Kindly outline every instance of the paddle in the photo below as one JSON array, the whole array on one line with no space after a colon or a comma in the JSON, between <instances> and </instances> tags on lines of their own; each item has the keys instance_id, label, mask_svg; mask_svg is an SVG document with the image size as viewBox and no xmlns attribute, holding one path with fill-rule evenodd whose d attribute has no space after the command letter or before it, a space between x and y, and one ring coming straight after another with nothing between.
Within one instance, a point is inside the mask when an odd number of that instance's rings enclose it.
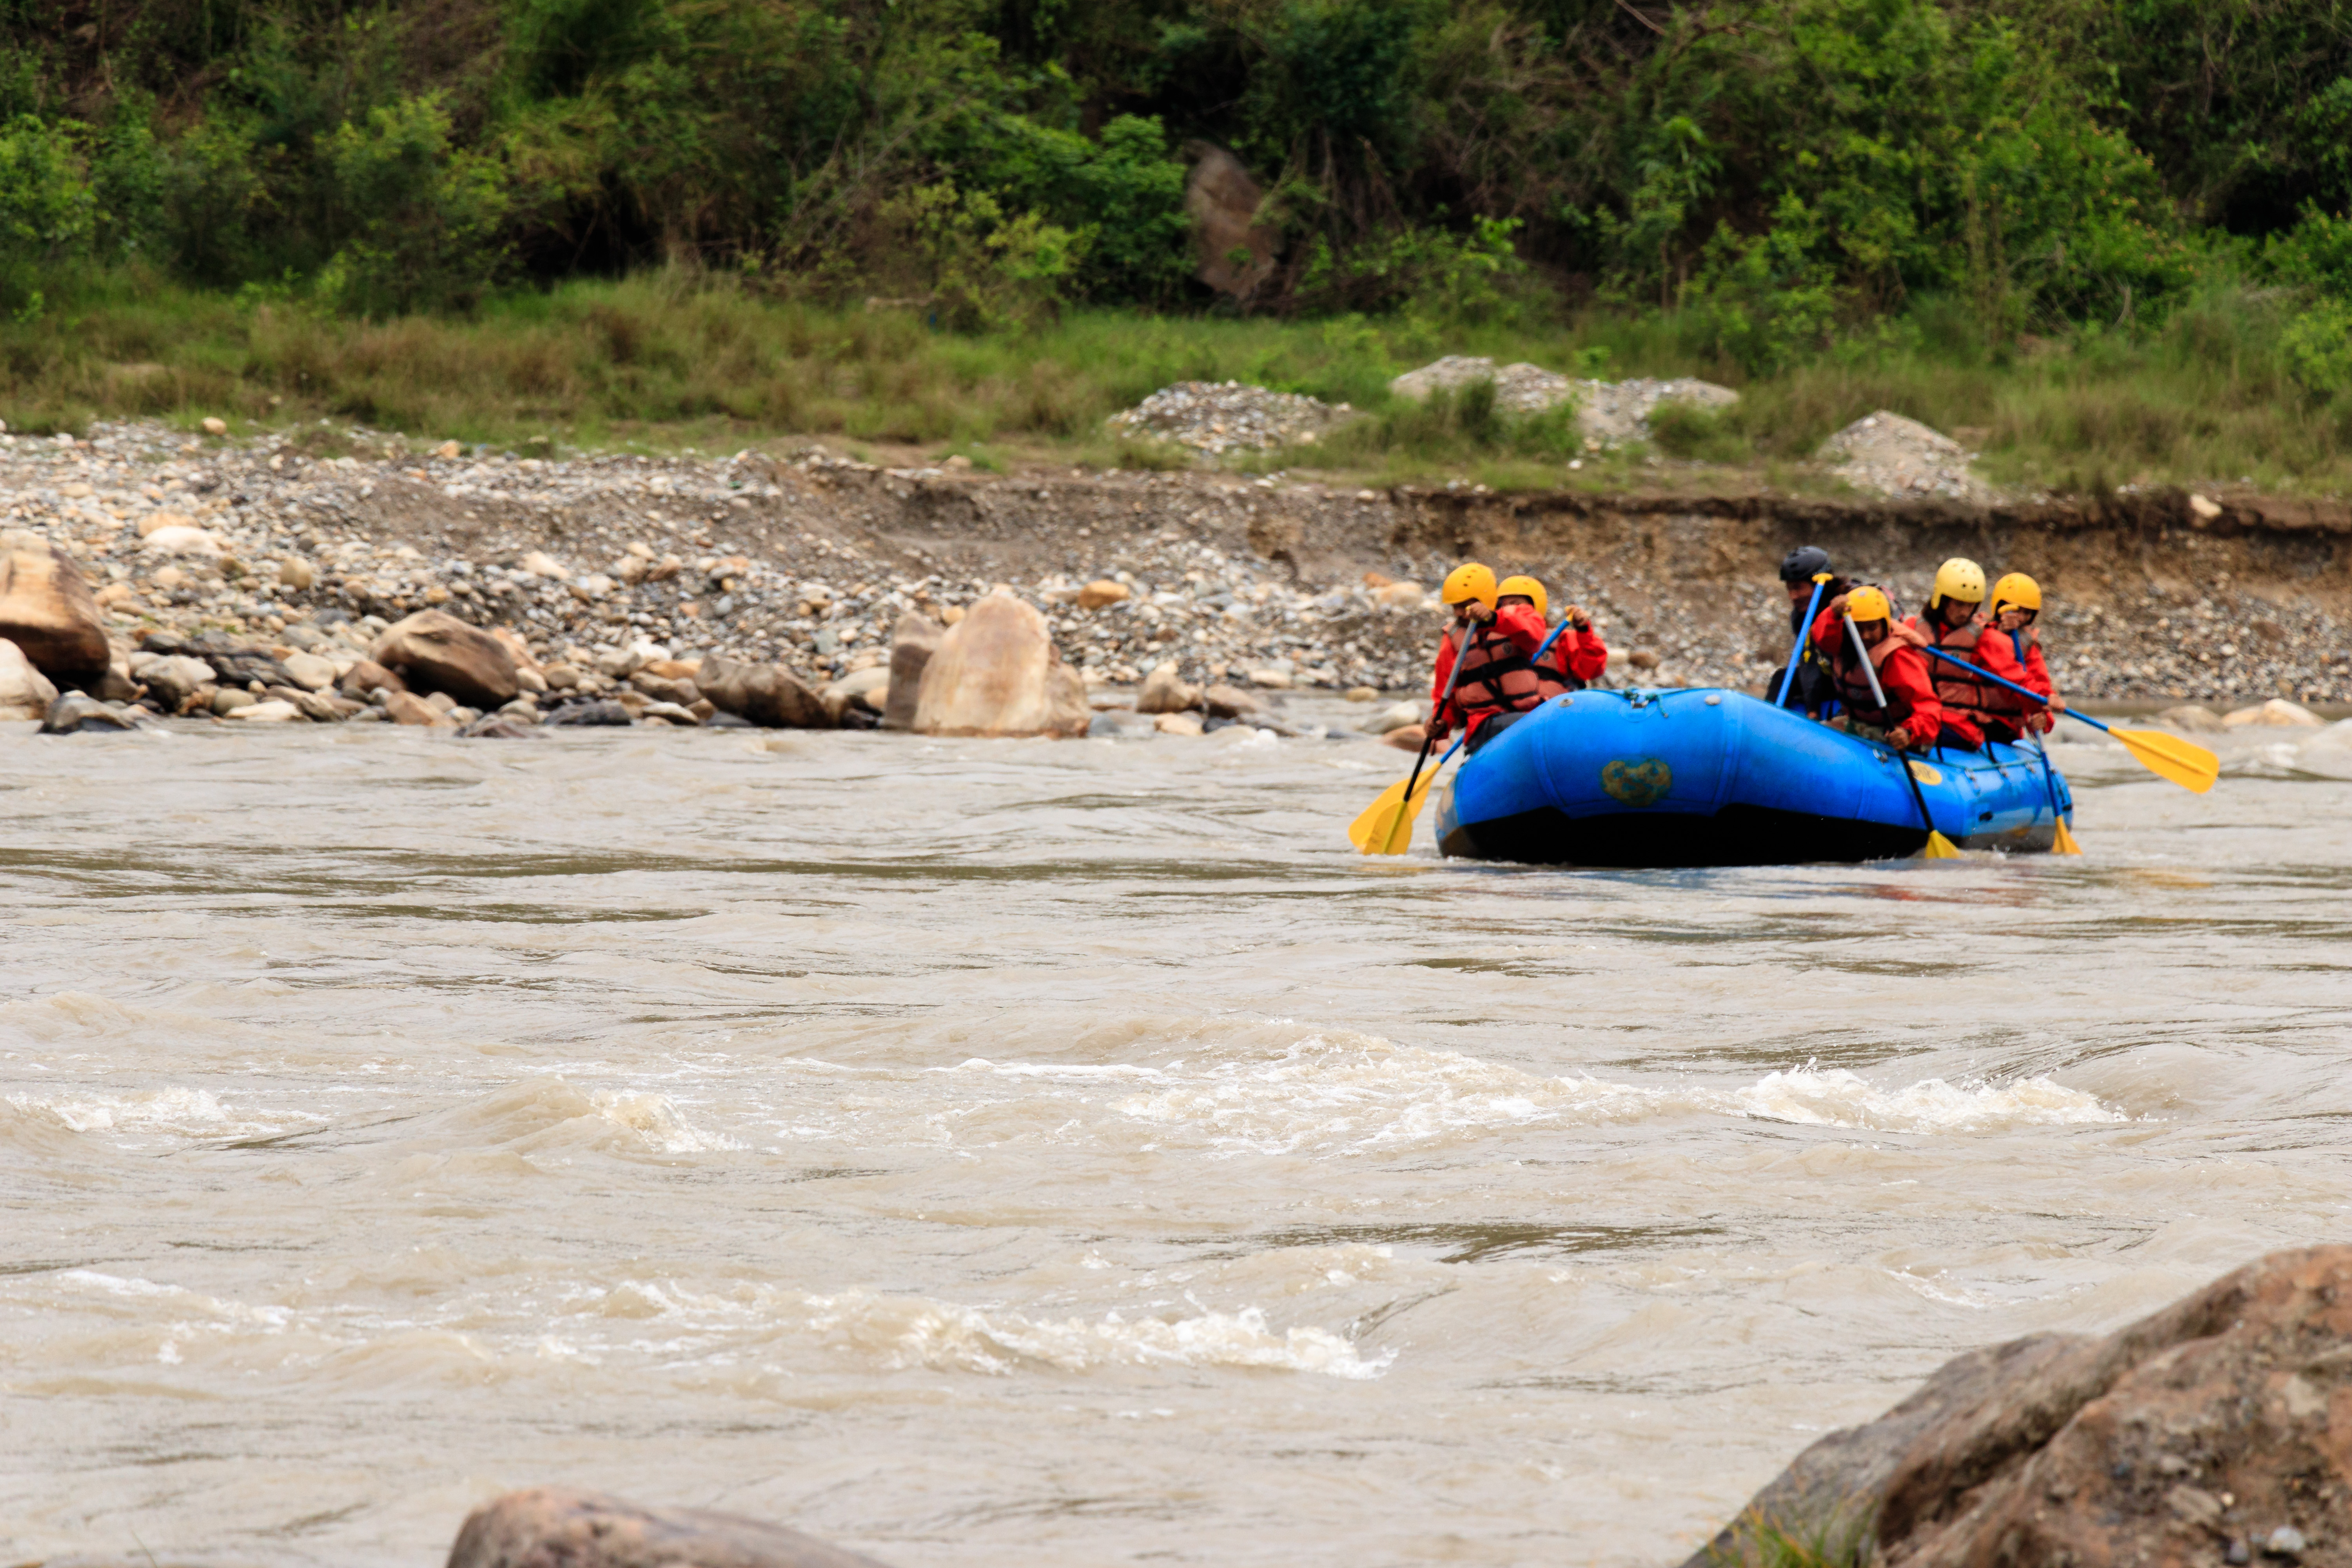
<instances>
[{"instance_id":1,"label":"paddle","mask_svg":"<svg viewBox=\"0 0 2352 1568\"><path fill-rule=\"evenodd\" d=\"M1433 739L1433 731L1426 732L1413 768L1407 780L1390 787L1349 826L1349 835L1355 847L1363 854L1403 854L1409 850L1412 824L1420 805L1415 789ZM1463 669L1473 630L1466 623L1455 648L1453 667L1444 691L1431 715L1431 726L1449 703Z\"/></svg>"},{"instance_id":2,"label":"paddle","mask_svg":"<svg viewBox=\"0 0 2352 1568\"><path fill-rule=\"evenodd\" d=\"M2045 785L2053 809L2055 832L2053 848L2055 853L2080 856L2083 852L2059 809L2054 784L2054 772L2041 736L2035 735L2035 746L2045 773Z\"/></svg>"},{"instance_id":3,"label":"paddle","mask_svg":"<svg viewBox=\"0 0 2352 1568\"><path fill-rule=\"evenodd\" d=\"M2117 729L2069 707L2063 712L2114 737L2143 765L2164 778L2195 793L2207 793L2218 779L2219 763L2214 753L2193 743L2160 731ZM2051 700L2022 686L1994 674L1942 649L1930 647L1925 650L1955 663L1966 665L1973 679L1989 680L2047 707Z\"/></svg>"},{"instance_id":4,"label":"paddle","mask_svg":"<svg viewBox=\"0 0 2352 1568\"><path fill-rule=\"evenodd\" d=\"M1959 850L1936 828L1916 776L1912 773L1910 761L1897 750L1895 756L1910 788L1928 837L1922 853L1928 859L1958 858ZM1854 658L1866 675L1875 703L1883 712L1886 707L1886 700L1874 667L1850 613L1842 616Z\"/></svg>"},{"instance_id":5,"label":"paddle","mask_svg":"<svg viewBox=\"0 0 2352 1568\"><path fill-rule=\"evenodd\" d=\"M1442 756L1436 768L1428 771L1429 784L1419 783L1431 741L1426 738L1410 778L1391 786L1349 826L1349 837L1361 854L1403 854L1409 850L1413 822L1439 771L1466 742L1466 733ZM1444 694L1436 707L1440 712L1450 700L1460 674L1469 636L1466 626ZM1538 663L1570 623L1565 620L1543 640L1530 663Z\"/></svg>"},{"instance_id":6,"label":"paddle","mask_svg":"<svg viewBox=\"0 0 2352 1568\"><path fill-rule=\"evenodd\" d=\"M1824 588L1831 578L1831 574L1823 573L1815 574L1813 591L1808 604L1803 621L1780 689L1773 700L1774 707L1785 706L1788 696L1793 688Z\"/></svg>"}]
</instances>

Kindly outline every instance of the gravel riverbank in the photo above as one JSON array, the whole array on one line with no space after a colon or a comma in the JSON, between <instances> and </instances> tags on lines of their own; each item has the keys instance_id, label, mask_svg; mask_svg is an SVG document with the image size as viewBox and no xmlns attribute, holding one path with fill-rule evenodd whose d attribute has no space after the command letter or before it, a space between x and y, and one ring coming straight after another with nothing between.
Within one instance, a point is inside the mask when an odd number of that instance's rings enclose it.
<instances>
[{"instance_id":1,"label":"gravel riverbank","mask_svg":"<svg viewBox=\"0 0 2352 1568\"><path fill-rule=\"evenodd\" d=\"M2344 529L2318 525L2274 540L2253 510L2236 532L2188 517L2177 548L2151 536L2147 521L2009 524L1982 513L1692 500L1489 495L1478 488L1376 490L1225 475L877 468L814 448L732 455L523 457L320 426L239 443L142 423L98 426L85 441L12 437L0 443L0 512L70 552L96 588L120 656L153 633L272 641L294 626L352 624L346 641L424 607L516 631L541 662L592 671L628 653L684 660L711 654L787 666L818 687L887 661L890 627L908 609L943 619L1001 583L1044 607L1061 651L1094 686L1127 686L1171 658L1190 680L1295 688L1410 689L1421 682L1440 616L1423 589L1465 552L1546 577L1556 605L1581 602L1611 640L1612 683L1759 686L1787 654L1787 623L1771 574L1783 543L1816 538L1848 569L1885 579L1915 600L1941 554L1969 551L1996 572L2023 563L2052 595L2046 635L2062 689L2079 696L2231 704L2279 695L2318 705L2352 700Z\"/></svg>"}]
</instances>

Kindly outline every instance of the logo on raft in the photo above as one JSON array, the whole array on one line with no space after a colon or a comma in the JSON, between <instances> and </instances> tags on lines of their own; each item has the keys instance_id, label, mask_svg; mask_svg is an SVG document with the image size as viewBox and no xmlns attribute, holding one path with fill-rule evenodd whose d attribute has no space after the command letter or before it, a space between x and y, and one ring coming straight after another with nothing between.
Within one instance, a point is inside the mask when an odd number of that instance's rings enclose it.
<instances>
[{"instance_id":1,"label":"logo on raft","mask_svg":"<svg viewBox=\"0 0 2352 1568\"><path fill-rule=\"evenodd\" d=\"M1674 781L1670 766L1662 760L1649 757L1613 760L1601 770L1601 785L1611 797L1629 806L1643 807L1654 805L1666 795Z\"/></svg>"}]
</instances>

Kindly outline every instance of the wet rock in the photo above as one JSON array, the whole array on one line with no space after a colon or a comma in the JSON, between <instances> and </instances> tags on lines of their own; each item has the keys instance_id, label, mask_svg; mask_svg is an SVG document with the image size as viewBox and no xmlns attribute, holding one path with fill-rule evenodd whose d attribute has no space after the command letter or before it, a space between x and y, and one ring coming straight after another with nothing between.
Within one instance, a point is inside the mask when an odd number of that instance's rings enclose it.
<instances>
[{"instance_id":1,"label":"wet rock","mask_svg":"<svg viewBox=\"0 0 2352 1568\"><path fill-rule=\"evenodd\" d=\"M76 686L99 680L110 666L110 650L100 609L79 567L63 551L26 530L0 533L0 638L14 643L22 656L53 682Z\"/></svg>"},{"instance_id":2,"label":"wet rock","mask_svg":"<svg viewBox=\"0 0 2352 1568\"><path fill-rule=\"evenodd\" d=\"M504 713L498 713L485 716L460 728L458 733L463 738L520 739L531 737L537 728L535 724Z\"/></svg>"},{"instance_id":3,"label":"wet rock","mask_svg":"<svg viewBox=\"0 0 2352 1568\"><path fill-rule=\"evenodd\" d=\"M293 673L266 650L240 646L219 638L201 637L190 645L191 651L213 667L222 683L243 686L257 682L266 685L297 685Z\"/></svg>"},{"instance_id":4,"label":"wet rock","mask_svg":"<svg viewBox=\"0 0 2352 1568\"><path fill-rule=\"evenodd\" d=\"M1401 701L1392 704L1357 726L1360 731L1379 736L1384 736L1405 726L1422 724L1423 717L1423 705L1412 701Z\"/></svg>"},{"instance_id":5,"label":"wet rock","mask_svg":"<svg viewBox=\"0 0 2352 1568\"><path fill-rule=\"evenodd\" d=\"M2236 729L2249 726L2270 727L2320 727L2326 722L2300 704L2283 699L2273 698L2259 705L2233 710L2223 717L2221 722L2226 729Z\"/></svg>"},{"instance_id":6,"label":"wet rock","mask_svg":"<svg viewBox=\"0 0 2352 1568\"><path fill-rule=\"evenodd\" d=\"M1189 711L1162 711L1153 719L1154 729L1160 733L1188 737L1199 737L1204 732L1203 721L1199 714Z\"/></svg>"},{"instance_id":7,"label":"wet rock","mask_svg":"<svg viewBox=\"0 0 2352 1568\"><path fill-rule=\"evenodd\" d=\"M1198 707L1202 700L1201 689L1181 680L1178 662L1170 659L1156 666L1146 678L1137 700L1137 712L1147 714L1169 714L1189 710Z\"/></svg>"},{"instance_id":8,"label":"wet rock","mask_svg":"<svg viewBox=\"0 0 2352 1568\"><path fill-rule=\"evenodd\" d=\"M822 696L828 715L837 726L853 703L879 717L886 711L892 679L890 668L884 666L874 666L847 675L827 686Z\"/></svg>"},{"instance_id":9,"label":"wet rock","mask_svg":"<svg viewBox=\"0 0 2352 1568\"><path fill-rule=\"evenodd\" d=\"M1209 686L1202 694L1202 704L1209 717L1229 720L1265 712L1265 705L1248 691L1221 683Z\"/></svg>"},{"instance_id":10,"label":"wet rock","mask_svg":"<svg viewBox=\"0 0 2352 1568\"><path fill-rule=\"evenodd\" d=\"M1090 720L1083 679L1059 657L1043 616L1034 607L1007 594L991 594L977 600L963 621L947 630L922 677L913 729L919 733L938 735L1084 735Z\"/></svg>"},{"instance_id":11,"label":"wet rock","mask_svg":"<svg viewBox=\"0 0 2352 1568\"><path fill-rule=\"evenodd\" d=\"M902 613L893 630L887 700L881 728L909 731L913 725L923 675L947 628L918 612Z\"/></svg>"},{"instance_id":12,"label":"wet rock","mask_svg":"<svg viewBox=\"0 0 2352 1568\"><path fill-rule=\"evenodd\" d=\"M69 690L61 693L49 706L40 731L46 734L121 731L138 728L138 720L82 693Z\"/></svg>"},{"instance_id":13,"label":"wet rock","mask_svg":"<svg viewBox=\"0 0 2352 1568\"><path fill-rule=\"evenodd\" d=\"M423 727L444 726L448 722L444 710L411 692L386 690L380 705L390 719L399 724Z\"/></svg>"},{"instance_id":14,"label":"wet rock","mask_svg":"<svg viewBox=\"0 0 2352 1568\"><path fill-rule=\"evenodd\" d=\"M2221 715L2203 705L2179 705L2163 710L2158 717L2158 721L2168 728L2187 733L2221 732L2225 727Z\"/></svg>"},{"instance_id":15,"label":"wet rock","mask_svg":"<svg viewBox=\"0 0 2352 1568\"><path fill-rule=\"evenodd\" d=\"M58 689L11 640L0 639L0 720L44 720L58 696Z\"/></svg>"},{"instance_id":16,"label":"wet rock","mask_svg":"<svg viewBox=\"0 0 2352 1568\"><path fill-rule=\"evenodd\" d=\"M213 690L206 705L215 717L229 717L236 710L256 704L259 700L249 690L240 687L222 686Z\"/></svg>"},{"instance_id":17,"label":"wet rock","mask_svg":"<svg viewBox=\"0 0 2352 1568\"><path fill-rule=\"evenodd\" d=\"M142 652L132 654L128 664L132 679L147 686L149 696L166 712L177 712L200 688L215 683L218 674L208 662L187 655Z\"/></svg>"},{"instance_id":18,"label":"wet rock","mask_svg":"<svg viewBox=\"0 0 2352 1568\"><path fill-rule=\"evenodd\" d=\"M1796 1540L1838 1537L1885 1568L1953 1568L1994 1563L2184 1563L2240 1559L2229 1547L2251 1539L2266 1552L2281 1528L2305 1542L2352 1540L2352 1487L2345 1483L2352 1342L2352 1246L2274 1253L2109 1336L2041 1334L1968 1353L1948 1363L1917 1393L1874 1423L1833 1433L1809 1448L1687 1567L1764 1560L1771 1548L1755 1537L1755 1522L1768 1521ZM1874 1520L1874 1547L1860 1539Z\"/></svg>"},{"instance_id":19,"label":"wet rock","mask_svg":"<svg viewBox=\"0 0 2352 1568\"><path fill-rule=\"evenodd\" d=\"M264 722L281 722L297 721L306 717L293 702L274 698L254 701L232 710L224 717L241 721Z\"/></svg>"},{"instance_id":20,"label":"wet rock","mask_svg":"<svg viewBox=\"0 0 2352 1568\"><path fill-rule=\"evenodd\" d=\"M425 610L411 615L388 627L375 641L367 657L395 673L414 690L444 692L476 708L496 708L512 700L521 690L514 658L505 642L440 610Z\"/></svg>"},{"instance_id":21,"label":"wet rock","mask_svg":"<svg viewBox=\"0 0 2352 1568\"><path fill-rule=\"evenodd\" d=\"M370 659L362 658L356 661L341 677L338 688L347 696L362 701L377 689L399 692L406 692L407 687L398 675Z\"/></svg>"},{"instance_id":22,"label":"wet rock","mask_svg":"<svg viewBox=\"0 0 2352 1568\"><path fill-rule=\"evenodd\" d=\"M644 1509L604 1495L561 1489L535 1489L504 1495L468 1515L453 1545L446 1568L884 1568L877 1561L765 1521L710 1510Z\"/></svg>"},{"instance_id":23,"label":"wet rock","mask_svg":"<svg viewBox=\"0 0 2352 1568\"><path fill-rule=\"evenodd\" d=\"M299 689L314 692L323 690L335 684L336 671L332 661L314 654L297 651L278 661Z\"/></svg>"},{"instance_id":24,"label":"wet rock","mask_svg":"<svg viewBox=\"0 0 2352 1568\"><path fill-rule=\"evenodd\" d=\"M627 708L620 702L607 700L593 700L567 703L542 715L541 725L562 727L620 727L633 724L635 721Z\"/></svg>"},{"instance_id":25,"label":"wet rock","mask_svg":"<svg viewBox=\"0 0 2352 1568\"><path fill-rule=\"evenodd\" d=\"M758 665L715 656L703 660L696 683L701 694L718 708L766 728L828 728L833 722L821 697L782 666Z\"/></svg>"},{"instance_id":26,"label":"wet rock","mask_svg":"<svg viewBox=\"0 0 2352 1568\"><path fill-rule=\"evenodd\" d=\"M1390 730L1381 737L1382 743L1405 751L1419 752L1427 742L1427 727L1418 721Z\"/></svg>"}]
</instances>

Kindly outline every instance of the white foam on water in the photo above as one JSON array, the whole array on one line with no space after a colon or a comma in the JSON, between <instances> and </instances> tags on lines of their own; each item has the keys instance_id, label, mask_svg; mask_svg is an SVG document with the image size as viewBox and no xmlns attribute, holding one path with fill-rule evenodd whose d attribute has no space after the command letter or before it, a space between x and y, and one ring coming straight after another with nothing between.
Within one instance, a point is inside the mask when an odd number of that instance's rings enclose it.
<instances>
[{"instance_id":1,"label":"white foam on water","mask_svg":"<svg viewBox=\"0 0 2352 1568\"><path fill-rule=\"evenodd\" d=\"M1395 1044L1373 1036L1311 1036L1272 1056L1208 1063L1196 1069L1163 1072L1166 1087L1118 1100L1113 1108L1129 1118L1207 1134L1213 1142L1263 1152L1351 1151L1414 1142L1472 1130L1554 1120L1589 1123L1643 1119L1668 1102L1666 1091L1583 1079L1541 1078L1453 1051Z\"/></svg>"},{"instance_id":2,"label":"white foam on water","mask_svg":"<svg viewBox=\"0 0 2352 1568\"><path fill-rule=\"evenodd\" d=\"M8 1096L8 1103L24 1111L47 1113L75 1133L149 1129L210 1136L219 1134L230 1121L230 1112L211 1090L174 1087L125 1097L41 1097L18 1094Z\"/></svg>"},{"instance_id":3,"label":"white foam on water","mask_svg":"<svg viewBox=\"0 0 2352 1568\"><path fill-rule=\"evenodd\" d=\"M854 1293L809 1299L812 1330L841 1336L901 1368L915 1366L1000 1374L1014 1373L1022 1362L1044 1363L1072 1373L1115 1365L1234 1366L1296 1372L1363 1381L1381 1375L1395 1360L1393 1348L1366 1360L1350 1340L1320 1327L1297 1326L1277 1332L1269 1327L1263 1310L1253 1307L1232 1312L1206 1310L1189 1318L1124 1317L1114 1310L1097 1320L1034 1318L928 1300Z\"/></svg>"},{"instance_id":4,"label":"white foam on water","mask_svg":"<svg viewBox=\"0 0 2352 1568\"><path fill-rule=\"evenodd\" d=\"M742 1143L725 1135L704 1131L690 1125L666 1095L601 1090L591 1098L595 1115L632 1133L650 1146L665 1153L689 1153L740 1150Z\"/></svg>"},{"instance_id":5,"label":"white foam on water","mask_svg":"<svg viewBox=\"0 0 2352 1568\"><path fill-rule=\"evenodd\" d=\"M1881 1089L1847 1069L1808 1067L1772 1072L1758 1084L1731 1097L1731 1108L1747 1116L1802 1124L1914 1132L1979 1131L2024 1127L2123 1122L2130 1119L2086 1092L2063 1087L2043 1075L2002 1085L1963 1088L1936 1077L1897 1089Z\"/></svg>"}]
</instances>

